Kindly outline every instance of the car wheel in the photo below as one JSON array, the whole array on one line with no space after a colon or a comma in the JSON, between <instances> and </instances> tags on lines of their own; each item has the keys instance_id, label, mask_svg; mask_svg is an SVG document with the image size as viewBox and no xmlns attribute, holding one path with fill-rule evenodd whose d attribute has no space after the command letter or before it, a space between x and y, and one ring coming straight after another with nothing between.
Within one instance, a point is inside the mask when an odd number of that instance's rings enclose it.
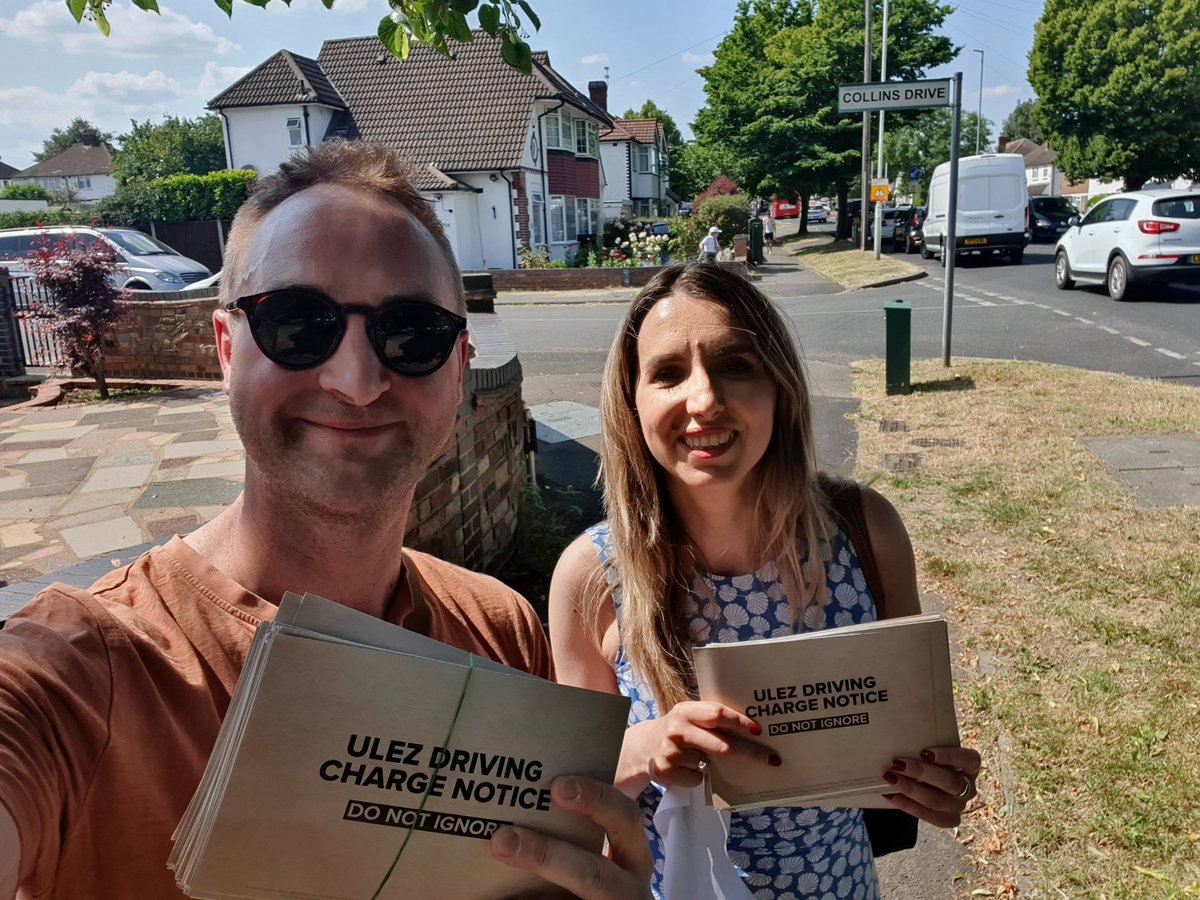
<instances>
[{"instance_id":1,"label":"car wheel","mask_svg":"<svg viewBox=\"0 0 1200 900\"><path fill-rule=\"evenodd\" d=\"M125 286L126 289L132 291L147 291L151 290L150 286L141 282L131 282Z\"/></svg>"},{"instance_id":2,"label":"car wheel","mask_svg":"<svg viewBox=\"0 0 1200 900\"><path fill-rule=\"evenodd\" d=\"M1069 263L1065 251L1060 251L1056 254L1055 261L1055 285L1060 290L1069 290L1074 287L1075 283L1071 275Z\"/></svg>"},{"instance_id":3,"label":"car wheel","mask_svg":"<svg viewBox=\"0 0 1200 900\"><path fill-rule=\"evenodd\" d=\"M919 252L922 259L927 260L931 259L933 255L928 246L927 243L923 243L920 248Z\"/></svg>"},{"instance_id":4,"label":"car wheel","mask_svg":"<svg viewBox=\"0 0 1200 900\"><path fill-rule=\"evenodd\" d=\"M1023 249L1018 249L1010 252L1009 257L1013 264L1020 264L1023 259Z\"/></svg>"},{"instance_id":5,"label":"car wheel","mask_svg":"<svg viewBox=\"0 0 1200 900\"><path fill-rule=\"evenodd\" d=\"M1118 253L1110 262L1108 272L1106 286L1111 299L1118 302L1132 299L1133 291L1130 281L1129 265L1125 257Z\"/></svg>"}]
</instances>

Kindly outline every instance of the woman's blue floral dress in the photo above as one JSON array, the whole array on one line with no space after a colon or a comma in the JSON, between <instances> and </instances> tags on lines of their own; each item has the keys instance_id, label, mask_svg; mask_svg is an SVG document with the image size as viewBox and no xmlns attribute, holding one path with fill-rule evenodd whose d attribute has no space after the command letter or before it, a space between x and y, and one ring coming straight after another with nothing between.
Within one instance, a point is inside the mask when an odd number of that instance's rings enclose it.
<instances>
[{"instance_id":1,"label":"woman's blue floral dress","mask_svg":"<svg viewBox=\"0 0 1200 900\"><path fill-rule=\"evenodd\" d=\"M766 900L817 898L824 900L877 900L880 891L861 810L808 807L771 807L732 813L728 853L754 897ZM736 576L697 575L687 598L688 627L694 646L760 639L875 620L875 603L866 585L857 555L847 536L840 531L832 538L830 562L826 566L828 599L822 611L811 605L800 623L795 623L776 564L771 563L751 574ZM621 693L631 699L629 725L658 717L659 712L648 690L634 677L621 643L616 654L616 676ZM663 790L653 783L638 798L655 861L654 896L662 900L663 852L652 818ZM606 575L618 611L622 595L607 522L588 530Z\"/></svg>"}]
</instances>

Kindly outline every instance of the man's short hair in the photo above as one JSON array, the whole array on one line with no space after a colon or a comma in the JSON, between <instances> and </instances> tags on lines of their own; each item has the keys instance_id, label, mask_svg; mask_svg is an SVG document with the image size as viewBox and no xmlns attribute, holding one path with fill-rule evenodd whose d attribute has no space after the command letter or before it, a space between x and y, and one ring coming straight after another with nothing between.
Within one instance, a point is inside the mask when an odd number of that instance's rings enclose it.
<instances>
[{"instance_id":1,"label":"man's short hair","mask_svg":"<svg viewBox=\"0 0 1200 900\"><path fill-rule=\"evenodd\" d=\"M411 215L432 235L449 267L454 294L453 303L458 312L466 308L461 273L452 248L431 204L414 185L414 165L384 144L365 141L334 140L325 142L282 163L276 172L257 181L246 200L235 215L226 244L221 289L222 299L227 301L226 293L233 288L243 268L243 259L257 227L266 216L290 197L316 185L337 185L389 198Z\"/></svg>"}]
</instances>

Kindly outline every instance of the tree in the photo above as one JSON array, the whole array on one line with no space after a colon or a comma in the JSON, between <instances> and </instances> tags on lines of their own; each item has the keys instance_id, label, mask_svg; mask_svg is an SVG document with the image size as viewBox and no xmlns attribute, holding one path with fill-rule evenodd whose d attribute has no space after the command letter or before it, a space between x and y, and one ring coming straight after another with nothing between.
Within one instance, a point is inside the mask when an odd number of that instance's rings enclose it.
<instances>
[{"instance_id":1,"label":"tree","mask_svg":"<svg viewBox=\"0 0 1200 900\"><path fill-rule=\"evenodd\" d=\"M1057 164L1069 178L1123 178L1127 190L1137 189L1148 180L1200 175L1200 119L1194 110L1200 93L1200 32L1196 0L1047 0L1036 28L1027 78L1039 96L1036 118L1050 144L1058 151Z\"/></svg>"},{"instance_id":2,"label":"tree","mask_svg":"<svg viewBox=\"0 0 1200 900\"><path fill-rule=\"evenodd\" d=\"M119 185L134 181L145 181L177 174L203 175L225 168L225 153L220 118L213 113L194 120L173 116L165 117L160 124L131 122L130 133L119 136L120 148L113 156L113 173Z\"/></svg>"},{"instance_id":3,"label":"tree","mask_svg":"<svg viewBox=\"0 0 1200 900\"><path fill-rule=\"evenodd\" d=\"M37 183L21 182L8 184L0 195L0 199L35 200L51 201L52 197L49 191L43 186Z\"/></svg>"},{"instance_id":4,"label":"tree","mask_svg":"<svg viewBox=\"0 0 1200 900\"><path fill-rule=\"evenodd\" d=\"M672 156L671 169L671 188L681 199L693 198L705 187L720 175L737 176L738 162L733 153L723 145L714 146L695 139L676 148Z\"/></svg>"},{"instance_id":5,"label":"tree","mask_svg":"<svg viewBox=\"0 0 1200 900\"><path fill-rule=\"evenodd\" d=\"M1039 144L1044 143L1045 139L1042 129L1036 120L1036 112L1038 104L1037 99L1019 101L1000 128L1000 135L1011 140L1025 138Z\"/></svg>"},{"instance_id":6,"label":"tree","mask_svg":"<svg viewBox=\"0 0 1200 900\"><path fill-rule=\"evenodd\" d=\"M918 204L926 198L933 170L939 164L949 160L950 154L953 110L946 108L923 110L914 120L885 132L885 159L887 170L898 184L904 184L916 194ZM960 157L974 154L976 143L976 123L979 119L977 113L963 110L958 151ZM985 118L981 121L980 148L992 146L991 121ZM915 184L908 181L907 174L914 166L922 171Z\"/></svg>"},{"instance_id":7,"label":"tree","mask_svg":"<svg viewBox=\"0 0 1200 900\"><path fill-rule=\"evenodd\" d=\"M837 85L862 81L863 10L861 0L741 0L732 29L717 48L713 65L701 70L709 102L693 124L699 140L726 146L741 162L740 178L750 194L800 195L804 209L812 192L833 189L844 207L847 187L856 180L861 160L861 117L840 115L836 108ZM947 38L934 34L951 8L929 0L892 0L889 30L889 78L910 81L922 76L926 68L950 61L956 51ZM874 26L882 31L880 16ZM872 44L879 49L881 35Z\"/></svg>"},{"instance_id":8,"label":"tree","mask_svg":"<svg viewBox=\"0 0 1200 900\"><path fill-rule=\"evenodd\" d=\"M490 36L500 38L502 59L511 67L527 74L532 73L532 51L524 37L524 21L540 30L539 19L527 0L395 0L387 0L391 12L381 19L378 30L379 38L397 58L407 59L412 40L426 44L445 56L450 56L449 38L465 44L472 42L474 35L466 17L468 13L477 12L479 27ZM105 37L111 32L106 13L113 0L65 0L76 22L89 17ZM130 0L142 10L158 12L158 0ZM233 15L233 0L213 0L229 17ZM271 0L243 0L254 6L265 7ZM320 0L330 10L336 0ZM290 0L280 0L285 5L290 5Z\"/></svg>"},{"instance_id":9,"label":"tree","mask_svg":"<svg viewBox=\"0 0 1200 900\"><path fill-rule=\"evenodd\" d=\"M80 370L94 379L102 399L109 398L105 370L105 346L113 344L115 328L122 315L120 302L126 298L126 292L113 286L111 278L118 270L118 263L111 251L100 240L72 248L61 240L52 246L47 242L33 251L28 265L38 285L50 295L51 302L41 304L31 311L34 318L41 320L40 326L61 342L65 352L67 365Z\"/></svg>"},{"instance_id":10,"label":"tree","mask_svg":"<svg viewBox=\"0 0 1200 900\"><path fill-rule=\"evenodd\" d=\"M93 135L102 143L106 144L112 141L113 135L107 132L103 132L89 121L81 117L75 117L66 128L57 128L52 131L50 137L44 140L42 152L34 154L35 161L41 162L63 152L76 144L83 143L86 137Z\"/></svg>"}]
</instances>

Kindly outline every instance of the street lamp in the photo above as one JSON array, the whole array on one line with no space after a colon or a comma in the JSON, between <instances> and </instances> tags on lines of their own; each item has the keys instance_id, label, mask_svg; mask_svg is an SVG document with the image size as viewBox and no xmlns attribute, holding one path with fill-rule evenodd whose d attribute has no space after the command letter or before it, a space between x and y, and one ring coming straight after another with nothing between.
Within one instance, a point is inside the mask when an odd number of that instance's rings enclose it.
<instances>
[{"instance_id":1,"label":"street lamp","mask_svg":"<svg viewBox=\"0 0 1200 900\"><path fill-rule=\"evenodd\" d=\"M976 52L980 54L980 77L979 94L977 118L976 155L980 153L980 133L982 117L982 95L984 72L983 73L984 59L984 51L980 49L975 49L971 52Z\"/></svg>"}]
</instances>

